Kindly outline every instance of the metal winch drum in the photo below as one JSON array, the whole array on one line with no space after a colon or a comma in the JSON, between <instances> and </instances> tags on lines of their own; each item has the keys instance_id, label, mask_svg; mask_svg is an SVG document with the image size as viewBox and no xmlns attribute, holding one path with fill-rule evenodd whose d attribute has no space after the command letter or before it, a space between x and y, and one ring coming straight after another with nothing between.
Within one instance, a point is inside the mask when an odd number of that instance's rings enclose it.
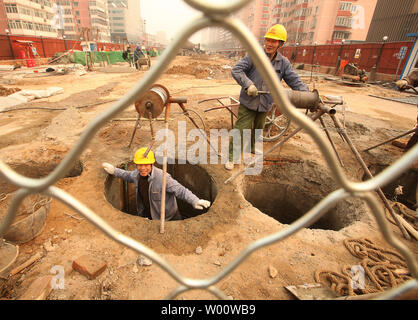
<instances>
[{"instance_id":1,"label":"metal winch drum","mask_svg":"<svg viewBox=\"0 0 418 320\"><path fill-rule=\"evenodd\" d=\"M149 118L149 114L151 112L152 118L156 118L162 113L164 108L169 101L170 97L169 92L163 85L155 84L151 89L147 91L143 97L139 100L135 102L135 107L140 116L145 118Z\"/></svg>"}]
</instances>

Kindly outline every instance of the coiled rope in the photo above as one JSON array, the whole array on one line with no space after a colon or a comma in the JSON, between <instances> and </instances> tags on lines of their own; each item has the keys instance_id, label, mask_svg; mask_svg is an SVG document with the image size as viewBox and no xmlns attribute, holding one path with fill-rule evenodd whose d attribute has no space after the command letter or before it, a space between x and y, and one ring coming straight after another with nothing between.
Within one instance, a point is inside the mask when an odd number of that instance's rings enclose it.
<instances>
[{"instance_id":1,"label":"coiled rope","mask_svg":"<svg viewBox=\"0 0 418 320\"><path fill-rule=\"evenodd\" d=\"M396 252L376 245L370 240L366 238L360 239L345 239L344 244L348 251L354 256L363 260L356 266L361 266L364 271L364 283L360 286L354 285L358 279L354 279L353 266L346 265L341 268L341 273L325 270L317 270L314 275L316 283L321 283L330 287L334 292L340 296L350 296L384 291L398 286L402 283L412 278L408 271L406 262L401 255Z\"/></svg>"}]
</instances>

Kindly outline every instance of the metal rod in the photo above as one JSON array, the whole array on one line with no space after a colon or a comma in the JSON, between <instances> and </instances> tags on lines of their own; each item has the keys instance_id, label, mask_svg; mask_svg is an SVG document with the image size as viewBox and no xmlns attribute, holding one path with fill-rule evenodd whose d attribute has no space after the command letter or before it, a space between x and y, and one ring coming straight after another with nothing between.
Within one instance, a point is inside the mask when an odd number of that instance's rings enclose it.
<instances>
[{"instance_id":1,"label":"metal rod","mask_svg":"<svg viewBox=\"0 0 418 320\"><path fill-rule=\"evenodd\" d=\"M337 157L342 167L344 167L343 163L338 153L331 137L328 130L327 129L321 116L319 119L324 130L327 136L329 141L330 141L331 145L334 150Z\"/></svg>"},{"instance_id":2,"label":"metal rod","mask_svg":"<svg viewBox=\"0 0 418 320\"><path fill-rule=\"evenodd\" d=\"M130 142L128 146L129 147L130 147L133 141L137 128L138 124L140 120L140 115L138 114L134 129L134 130L131 137Z\"/></svg>"},{"instance_id":3,"label":"metal rod","mask_svg":"<svg viewBox=\"0 0 418 320\"><path fill-rule=\"evenodd\" d=\"M357 150L351 140L342 127L340 122L339 122L338 118L333 115L330 115L335 125L340 131L358 161L361 165L364 171L371 180L373 177L370 171ZM393 211L393 210L384 194L379 186L376 191L391 215L400 229L404 237L408 240L410 240L410 237L406 230Z\"/></svg>"},{"instance_id":4,"label":"metal rod","mask_svg":"<svg viewBox=\"0 0 418 320\"><path fill-rule=\"evenodd\" d=\"M166 190L166 186L167 164L167 156L168 134L168 122L170 103L168 103L166 107L165 118L166 119L165 124L165 138L163 156L163 172L162 191L161 200L160 221L160 232L162 235L165 231L165 210Z\"/></svg>"},{"instance_id":5,"label":"metal rod","mask_svg":"<svg viewBox=\"0 0 418 320\"><path fill-rule=\"evenodd\" d=\"M129 200L129 191L128 182L126 181L124 181L124 200L126 212L128 212L130 211ZM126 162L123 169L128 170L128 165Z\"/></svg>"},{"instance_id":6,"label":"metal rod","mask_svg":"<svg viewBox=\"0 0 418 320\"><path fill-rule=\"evenodd\" d=\"M125 200L124 187L124 183L122 179L120 177L119 179L119 197L120 211L124 211L125 207Z\"/></svg>"},{"instance_id":7,"label":"metal rod","mask_svg":"<svg viewBox=\"0 0 418 320\"><path fill-rule=\"evenodd\" d=\"M400 138L411 133L416 132L418 131L418 128L414 128L402 134L390 139L383 142L374 146L370 147L366 149L362 150L363 152L368 151L375 148L390 142Z\"/></svg>"}]
</instances>

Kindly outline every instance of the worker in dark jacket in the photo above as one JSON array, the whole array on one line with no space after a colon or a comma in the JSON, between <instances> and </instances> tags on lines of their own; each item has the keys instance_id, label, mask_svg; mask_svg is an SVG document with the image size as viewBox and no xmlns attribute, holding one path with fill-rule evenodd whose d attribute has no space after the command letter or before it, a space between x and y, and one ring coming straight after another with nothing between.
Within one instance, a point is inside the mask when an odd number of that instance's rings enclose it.
<instances>
[{"instance_id":1,"label":"worker in dark jacket","mask_svg":"<svg viewBox=\"0 0 418 320\"><path fill-rule=\"evenodd\" d=\"M273 97L269 94L259 94L258 91L268 91L267 86L255 66L248 54L232 68L232 76L241 87L239 99L240 104L238 112L238 117L234 127L240 131L241 137L244 129L252 129L251 136L251 152L255 154L255 129L264 129L265 121L267 114L271 109L273 105ZM301 81L298 75L293 69L289 60L279 53L278 49L283 46L287 38L287 32L283 25L277 24L269 29L265 35L265 52L270 59L280 81L283 79L293 90L304 91L309 91L308 86ZM233 170L234 164L238 162L242 151L242 141L241 144L241 150L236 150L233 145L233 139L231 139L229 147L229 160L225 165L226 170Z\"/></svg>"},{"instance_id":2,"label":"worker in dark jacket","mask_svg":"<svg viewBox=\"0 0 418 320\"><path fill-rule=\"evenodd\" d=\"M160 220L161 212L162 187L163 175L163 170L159 169L154 166L155 160L154 153L150 150L146 157L143 157L148 148L141 148L135 153L134 162L137 166L137 169L133 171L127 171L122 169L116 168L112 165L108 163L102 163L103 167L106 172L131 183L135 183L136 189L137 215L154 220ZM182 218L177 205L176 197L192 205L194 209L202 210L211 206L209 201L200 199L174 179L167 172L166 177L165 220L181 220Z\"/></svg>"}]
</instances>

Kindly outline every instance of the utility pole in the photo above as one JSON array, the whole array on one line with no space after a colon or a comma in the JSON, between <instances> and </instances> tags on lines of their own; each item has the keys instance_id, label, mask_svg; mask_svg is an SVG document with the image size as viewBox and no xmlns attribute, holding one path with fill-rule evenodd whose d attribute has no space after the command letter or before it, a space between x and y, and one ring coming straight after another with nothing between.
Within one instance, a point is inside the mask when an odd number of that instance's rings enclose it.
<instances>
[{"instance_id":1,"label":"utility pole","mask_svg":"<svg viewBox=\"0 0 418 320\"><path fill-rule=\"evenodd\" d=\"M343 46L345 42L345 39L342 39L341 42L341 44L337 59L336 67L335 70L334 75L337 75L338 71L341 61L341 57L343 49Z\"/></svg>"},{"instance_id":2,"label":"utility pole","mask_svg":"<svg viewBox=\"0 0 418 320\"><path fill-rule=\"evenodd\" d=\"M5 29L5 31L7 35L9 44L10 50L12 57L13 61L15 58L15 56L13 50L12 42L10 37L10 33L9 29Z\"/></svg>"}]
</instances>

